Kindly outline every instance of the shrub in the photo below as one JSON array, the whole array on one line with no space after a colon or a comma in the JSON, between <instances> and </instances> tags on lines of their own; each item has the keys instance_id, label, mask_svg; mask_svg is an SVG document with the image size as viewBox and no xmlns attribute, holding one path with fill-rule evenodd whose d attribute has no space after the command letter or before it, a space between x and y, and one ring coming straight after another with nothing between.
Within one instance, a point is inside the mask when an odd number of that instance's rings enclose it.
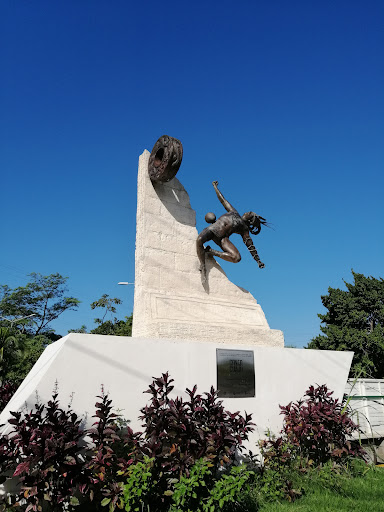
<instances>
[{"instance_id":1,"label":"shrub","mask_svg":"<svg viewBox=\"0 0 384 512\"><path fill-rule=\"evenodd\" d=\"M268 433L268 438L259 442L260 451L263 458L263 463L258 484L259 492L262 496L263 501L274 501L284 499L291 501L295 501L302 493L302 487L295 489L292 477L296 472L300 470L296 453L296 449L285 436L276 437Z\"/></svg>"},{"instance_id":2,"label":"shrub","mask_svg":"<svg viewBox=\"0 0 384 512\"><path fill-rule=\"evenodd\" d=\"M10 435L0 438L0 467L2 476L8 470L20 479L22 491L16 496L25 511L41 512L44 504L51 510L67 510L81 503L78 498L82 498L82 509L108 507L111 512L117 507L135 511L140 504L151 504L151 510L163 510L171 505L175 484L190 481L205 468L212 495L205 493L205 498L221 508L223 504L232 500L241 482L245 482L245 473L218 473L219 469L231 469L237 451L242 450L242 444L252 429L251 416L226 411L213 388L203 395L197 394L196 386L191 390L187 389L188 400L169 398L173 381L167 373L152 382L148 391L151 395L150 403L141 410L144 427L144 433L135 433L129 428L122 430L119 424L119 416L113 412L112 401L102 392L96 405L96 420L91 429L85 431L80 428L81 421L70 408L66 411L60 408L56 389L47 406L37 403L34 410L28 413L12 412L9 422L13 428ZM86 435L92 442L92 448L84 449ZM221 483L215 486L218 476Z\"/></svg>"},{"instance_id":3,"label":"shrub","mask_svg":"<svg viewBox=\"0 0 384 512\"><path fill-rule=\"evenodd\" d=\"M242 466L233 466L228 474L224 474L214 482L213 486L210 490L210 494L203 508L204 512L213 512L218 509L225 509L233 512L237 508L242 508L241 504L244 500L244 493L246 496L249 491L248 484L253 475L252 471L247 470L246 465Z\"/></svg>"},{"instance_id":4,"label":"shrub","mask_svg":"<svg viewBox=\"0 0 384 512\"><path fill-rule=\"evenodd\" d=\"M207 459L198 459L191 468L188 476L186 475L181 476L180 480L176 480L172 491L167 491L172 497L172 504L170 508L170 512L177 512L180 510L197 510L203 504L203 500L206 501L209 495L209 489L211 486L213 479L212 470L213 464Z\"/></svg>"},{"instance_id":5,"label":"shrub","mask_svg":"<svg viewBox=\"0 0 384 512\"><path fill-rule=\"evenodd\" d=\"M11 382L5 382L3 381L0 386L0 412L3 410L10 400L14 394L18 387L15 383Z\"/></svg>"},{"instance_id":6,"label":"shrub","mask_svg":"<svg viewBox=\"0 0 384 512\"><path fill-rule=\"evenodd\" d=\"M333 392L328 390L327 386L323 385L316 387L312 386L306 391L304 399L294 403L290 403L286 406L280 406L284 419L283 432L290 443L297 448L299 455L317 465L322 464L329 460L339 461L347 457L362 456L363 451L357 442L353 442L349 438L358 430L358 426L348 417L348 412L338 400L332 397Z\"/></svg>"},{"instance_id":7,"label":"shrub","mask_svg":"<svg viewBox=\"0 0 384 512\"><path fill-rule=\"evenodd\" d=\"M81 421L72 410L65 411L59 408L56 391L46 406L36 403L35 410L25 414L20 412L11 412L13 418L8 421L14 427L9 436L3 436L0 442L1 450L3 454L3 463L2 472L6 470L13 470L13 476L19 476L22 490L18 496L18 500L25 500L25 510L41 511L43 502L49 502L52 509L68 508L72 505L76 505L78 501L74 494L77 486L85 483L84 461L80 455L81 450L79 442L83 435L80 425Z\"/></svg>"},{"instance_id":8,"label":"shrub","mask_svg":"<svg viewBox=\"0 0 384 512\"><path fill-rule=\"evenodd\" d=\"M215 475L213 471L213 464L207 459L198 459L189 471L189 475L182 475L180 479L172 479L173 490L167 490L166 495L169 499L169 503L161 504L158 495L158 482L154 477L154 460L145 456L143 462L139 462L129 467L127 483L124 487L125 508L127 512L144 510L177 512L190 511L213 512L217 510L233 510L240 505L244 491L248 491L248 482L254 474L243 466L232 466L228 473L223 472Z\"/></svg>"},{"instance_id":9,"label":"shrub","mask_svg":"<svg viewBox=\"0 0 384 512\"><path fill-rule=\"evenodd\" d=\"M96 403L96 413L94 417L98 419L87 432L94 445L88 460L86 467L89 479L89 485L83 489L83 494L97 505L108 506L111 512L117 507L123 508L123 483L128 467L135 461L131 456L136 436L129 427L125 435L119 428L118 422L120 417L112 411L112 400L102 391L102 395L97 397L101 400Z\"/></svg>"},{"instance_id":10,"label":"shrub","mask_svg":"<svg viewBox=\"0 0 384 512\"><path fill-rule=\"evenodd\" d=\"M147 392L151 394L150 404L141 409L144 431L141 436L130 434L130 441L136 446L133 455L137 464L128 468L128 479L125 489L125 501L127 510L135 510L137 493L128 498L135 481L145 477L148 490L147 495L139 494L144 504L150 506L151 510L165 510L171 503L175 487L179 482L198 481L200 471L209 467L213 469L205 472L205 477L212 475L214 481L218 469L228 467L233 464L236 452L242 449L242 443L247 437L252 428L251 416L246 414L244 418L238 413L232 414L226 411L213 388L203 395L198 395L196 386L191 390L185 390L189 398L186 402L178 397L172 400L169 396L173 389L172 380L166 372L160 377L154 379ZM205 460L199 467L198 460Z\"/></svg>"},{"instance_id":11,"label":"shrub","mask_svg":"<svg viewBox=\"0 0 384 512\"><path fill-rule=\"evenodd\" d=\"M284 416L283 428L278 438L267 432L267 438L259 443L260 450L263 457L263 464L258 485L258 492L261 497L262 501L272 501L286 499L293 501L299 497L303 491L302 486L303 478L314 478L324 487L335 489L342 476L349 472L349 467L354 468L354 457L361 457L364 453L358 443L349 439L358 428L349 417L346 408L335 399L325 385L315 387L311 386L306 392L304 399L286 406L280 406L281 412Z\"/></svg>"},{"instance_id":12,"label":"shrub","mask_svg":"<svg viewBox=\"0 0 384 512\"><path fill-rule=\"evenodd\" d=\"M144 429L143 438L139 443L139 447L142 453L154 459L154 468L163 475L161 481L167 490L166 480L170 478L179 478L183 475L189 476L189 470L199 458L208 458L212 463L214 470L233 463L236 452L242 450L242 442L248 438L248 434L252 429L251 416L246 414L244 418L237 412L233 414L225 411L221 401L217 400L217 393L212 387L210 391L201 395L196 393L196 385L192 390L186 389L190 400L184 402L182 398L169 399L169 394L173 389L172 380L166 372L159 378L155 378L148 391L152 396L149 404L141 410Z\"/></svg>"},{"instance_id":13,"label":"shrub","mask_svg":"<svg viewBox=\"0 0 384 512\"><path fill-rule=\"evenodd\" d=\"M158 493L156 488L157 484L157 480L154 480L152 468L153 468L154 459L144 456L143 461L135 464L129 467L127 473L127 482L124 486L124 498L125 510L128 512L149 509L153 510L153 506L158 502L157 497Z\"/></svg>"}]
</instances>

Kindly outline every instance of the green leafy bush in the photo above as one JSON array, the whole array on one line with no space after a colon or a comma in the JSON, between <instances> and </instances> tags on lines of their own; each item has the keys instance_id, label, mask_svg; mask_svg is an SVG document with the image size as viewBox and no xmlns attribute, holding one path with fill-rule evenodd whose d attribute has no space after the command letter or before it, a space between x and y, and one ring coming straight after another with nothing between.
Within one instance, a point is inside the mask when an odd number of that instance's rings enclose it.
<instances>
[{"instance_id":1,"label":"green leafy bush","mask_svg":"<svg viewBox=\"0 0 384 512\"><path fill-rule=\"evenodd\" d=\"M260 441L259 445L263 460L263 465L261 468L258 484L258 491L264 501L277 501L286 499L290 501L294 501L303 494L300 485L296 489L291 476L300 470L299 461L296 455L296 449L287 438L281 436L277 438L269 433L267 439Z\"/></svg>"},{"instance_id":2,"label":"green leafy bush","mask_svg":"<svg viewBox=\"0 0 384 512\"><path fill-rule=\"evenodd\" d=\"M198 510L203 507L203 500L206 501L209 496L209 490L213 479L212 470L213 464L207 459L198 459L191 468L188 475L182 475L180 480L174 479L173 482L173 491L168 491L168 494L172 496L172 504L170 508L170 512L177 512L185 510Z\"/></svg>"},{"instance_id":3,"label":"green leafy bush","mask_svg":"<svg viewBox=\"0 0 384 512\"><path fill-rule=\"evenodd\" d=\"M210 491L210 495L205 505L204 512L213 512L219 509L226 509L233 511L235 506L241 507L241 504L244 500L244 492L246 495L249 491L248 483L255 474L251 471L247 470L246 465L240 466L233 466L228 474L224 474L214 482L214 484Z\"/></svg>"},{"instance_id":4,"label":"green leafy bush","mask_svg":"<svg viewBox=\"0 0 384 512\"><path fill-rule=\"evenodd\" d=\"M243 493L248 491L248 481L253 477L253 472L247 470L245 466L233 466L228 473L223 472L213 473L214 466L209 459L198 459L191 468L188 475L182 475L179 480L175 478L170 480L170 488L164 493L168 500L164 502L159 501L157 482L154 478L154 460L146 457L143 462L131 466L128 471L127 483L124 487L125 510L131 512L144 510L178 512L190 511L201 512L213 512L219 510L229 510L233 511L236 505L240 506Z\"/></svg>"},{"instance_id":5,"label":"green leafy bush","mask_svg":"<svg viewBox=\"0 0 384 512\"><path fill-rule=\"evenodd\" d=\"M124 486L124 495L125 509L127 512L136 511L140 511L147 508L151 504L156 503L157 493L157 482L153 476L153 469L154 459L144 456L143 461L135 463L129 467L126 483Z\"/></svg>"}]
</instances>

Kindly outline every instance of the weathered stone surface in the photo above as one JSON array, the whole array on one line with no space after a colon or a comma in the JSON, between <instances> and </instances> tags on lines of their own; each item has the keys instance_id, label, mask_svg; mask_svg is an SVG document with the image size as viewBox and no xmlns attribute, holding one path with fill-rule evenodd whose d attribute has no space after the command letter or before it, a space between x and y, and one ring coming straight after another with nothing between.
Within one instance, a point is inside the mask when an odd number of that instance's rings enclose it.
<instances>
[{"instance_id":1,"label":"weathered stone surface","mask_svg":"<svg viewBox=\"0 0 384 512\"><path fill-rule=\"evenodd\" d=\"M208 286L204 288L199 270L199 263L196 252L196 215L190 204L189 196L180 182L175 178L165 183L151 182L148 173L149 151L144 151L139 160L137 222L135 265L135 284L133 337L142 337L197 340L224 343L267 345L280 347L284 345L283 335L281 331L270 329L261 307L250 293L230 282L219 264L213 259L207 260Z\"/></svg>"}]
</instances>

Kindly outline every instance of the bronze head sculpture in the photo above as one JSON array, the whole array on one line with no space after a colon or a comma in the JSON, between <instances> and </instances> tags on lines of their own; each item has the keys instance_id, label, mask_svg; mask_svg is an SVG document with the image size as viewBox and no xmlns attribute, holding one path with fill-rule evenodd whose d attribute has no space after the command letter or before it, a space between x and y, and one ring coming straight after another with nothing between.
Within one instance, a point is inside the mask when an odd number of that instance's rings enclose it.
<instances>
[{"instance_id":1,"label":"bronze head sculpture","mask_svg":"<svg viewBox=\"0 0 384 512\"><path fill-rule=\"evenodd\" d=\"M231 235L236 233L241 235L246 246L254 259L258 264L259 268L264 268L265 264L261 262L256 249L249 234L258 235L261 230L261 225L267 225L266 219L253 212L248 212L241 216L238 212L224 197L218 188L218 180L212 183L218 198L228 213L226 213L217 220L214 214L210 212L206 215L206 219L211 225L204 229L198 236L196 244L198 257L200 262L200 270L202 274L202 279L205 284L206 280L206 270L205 259L206 255L215 256L230 262L236 263L240 261L241 257L239 251L229 239ZM204 243L211 240L216 243L223 251L218 251L208 246L204 248Z\"/></svg>"}]
</instances>

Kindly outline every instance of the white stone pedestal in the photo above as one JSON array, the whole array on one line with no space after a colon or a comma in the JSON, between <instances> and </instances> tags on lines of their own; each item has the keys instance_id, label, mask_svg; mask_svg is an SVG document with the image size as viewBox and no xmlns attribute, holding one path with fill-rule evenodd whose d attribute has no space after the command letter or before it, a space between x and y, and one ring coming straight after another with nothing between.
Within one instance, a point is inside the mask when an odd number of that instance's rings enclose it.
<instances>
[{"instance_id":1,"label":"white stone pedestal","mask_svg":"<svg viewBox=\"0 0 384 512\"><path fill-rule=\"evenodd\" d=\"M66 407L72 395L71 405L74 411L84 418L84 427L90 427L94 421L96 396L100 394L102 384L114 405L130 423L132 430L141 430L141 422L138 418L140 409L145 406L150 397L143 393L154 378L168 371L175 381L172 396L188 397L184 392L188 386L189 390L196 384L200 393L208 391L212 385L217 388L216 359L216 348L239 349L239 344L221 344L180 340L160 340L72 333L48 346L0 416L0 425L5 424L1 431L6 434L12 426L7 423L11 411L33 408L37 395L41 403L46 403L51 398L53 389L57 380L61 406ZM269 429L277 434L283 425L279 407L301 398L310 385L325 384L333 391L335 398L342 398L352 358L353 352L344 352L264 347L251 344L242 345L240 350L252 350L254 354L255 396L246 398L222 398L225 408L231 412L252 413L256 428L246 447L255 452L256 442Z\"/></svg>"}]
</instances>

